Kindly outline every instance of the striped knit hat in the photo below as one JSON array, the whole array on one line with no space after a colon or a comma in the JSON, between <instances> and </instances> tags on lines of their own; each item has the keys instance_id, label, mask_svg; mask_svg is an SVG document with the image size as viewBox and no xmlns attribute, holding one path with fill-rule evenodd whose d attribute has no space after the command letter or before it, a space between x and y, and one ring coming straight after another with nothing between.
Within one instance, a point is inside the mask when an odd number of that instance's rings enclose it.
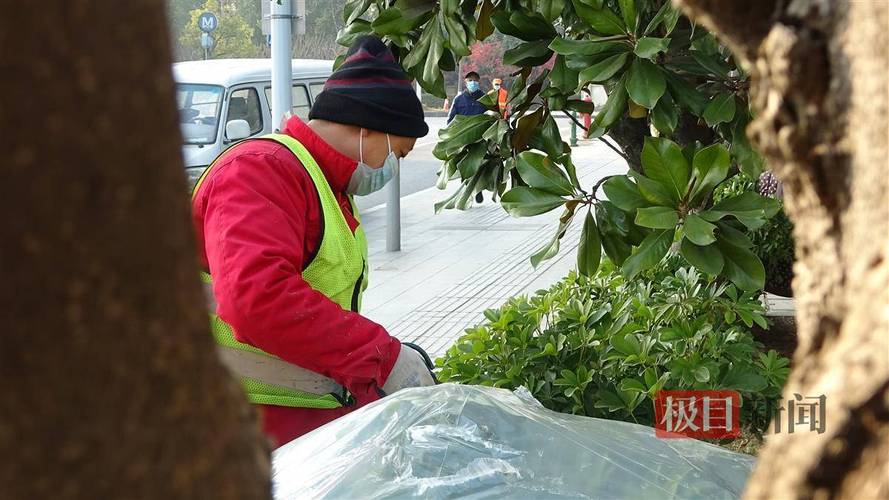
<instances>
[{"instance_id":1,"label":"striped knit hat","mask_svg":"<svg viewBox=\"0 0 889 500\"><path fill-rule=\"evenodd\" d=\"M368 35L357 39L350 48L343 63L328 79L323 90L317 97L309 114L309 119L321 119L343 124L347 124L404 137L424 137L428 132L428 127L424 120L422 106L407 75L396 61L390 49L377 37Z\"/></svg>"}]
</instances>

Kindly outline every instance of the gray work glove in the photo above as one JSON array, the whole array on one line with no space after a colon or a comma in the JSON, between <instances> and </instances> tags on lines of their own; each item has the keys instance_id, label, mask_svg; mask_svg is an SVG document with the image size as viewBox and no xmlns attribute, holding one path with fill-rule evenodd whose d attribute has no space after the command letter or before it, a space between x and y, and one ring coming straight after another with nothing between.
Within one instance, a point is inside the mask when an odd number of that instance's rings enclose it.
<instances>
[{"instance_id":1,"label":"gray work glove","mask_svg":"<svg viewBox=\"0 0 889 500\"><path fill-rule=\"evenodd\" d=\"M437 382L432 371L432 363L425 351L413 344L403 343L397 359L385 383L382 387L383 392L388 395L403 389L413 387L421 387L435 385Z\"/></svg>"}]
</instances>

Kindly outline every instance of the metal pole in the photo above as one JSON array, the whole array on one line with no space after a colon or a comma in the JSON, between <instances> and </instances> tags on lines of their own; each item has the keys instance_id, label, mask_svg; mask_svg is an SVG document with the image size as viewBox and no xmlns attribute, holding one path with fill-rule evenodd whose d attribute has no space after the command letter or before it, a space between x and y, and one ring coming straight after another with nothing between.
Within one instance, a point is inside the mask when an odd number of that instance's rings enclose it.
<instances>
[{"instance_id":1,"label":"metal pole","mask_svg":"<svg viewBox=\"0 0 889 500\"><path fill-rule=\"evenodd\" d=\"M577 136L576 113L575 111L572 111L572 118L571 129L570 146L575 147L578 145Z\"/></svg>"},{"instance_id":2,"label":"metal pole","mask_svg":"<svg viewBox=\"0 0 889 500\"><path fill-rule=\"evenodd\" d=\"M396 252L401 250L400 184L400 173L401 169L399 164L398 170L393 178L389 183L388 191L387 212L387 234L386 243L387 251L392 252Z\"/></svg>"},{"instance_id":3,"label":"metal pole","mask_svg":"<svg viewBox=\"0 0 889 500\"><path fill-rule=\"evenodd\" d=\"M277 129L281 123L286 112L290 112L292 108L292 20L293 13L292 6L292 0L279 0L279 2L272 2L271 19L271 55L272 63L271 80L272 102L271 106L273 128Z\"/></svg>"}]
</instances>

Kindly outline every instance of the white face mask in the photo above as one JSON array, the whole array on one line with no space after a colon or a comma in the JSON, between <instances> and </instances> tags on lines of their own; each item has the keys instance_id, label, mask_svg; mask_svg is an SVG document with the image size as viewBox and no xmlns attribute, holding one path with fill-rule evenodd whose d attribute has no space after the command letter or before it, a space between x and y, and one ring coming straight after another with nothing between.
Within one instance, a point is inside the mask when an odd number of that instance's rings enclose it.
<instances>
[{"instance_id":1,"label":"white face mask","mask_svg":"<svg viewBox=\"0 0 889 500\"><path fill-rule=\"evenodd\" d=\"M398 171L399 167L399 161L391 148L391 141L387 133L387 144L389 149L389 153L383 164L380 168L373 168L363 162L363 134L359 133L359 162L346 190L348 194L363 196L372 193L381 189L393 178Z\"/></svg>"}]
</instances>

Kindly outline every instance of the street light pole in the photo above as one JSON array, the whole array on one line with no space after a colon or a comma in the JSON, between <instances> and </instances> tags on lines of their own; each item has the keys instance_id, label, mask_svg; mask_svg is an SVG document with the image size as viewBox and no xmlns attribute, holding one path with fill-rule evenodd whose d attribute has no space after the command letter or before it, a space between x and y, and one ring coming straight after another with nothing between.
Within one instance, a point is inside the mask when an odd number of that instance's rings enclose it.
<instances>
[{"instance_id":1,"label":"street light pole","mask_svg":"<svg viewBox=\"0 0 889 500\"><path fill-rule=\"evenodd\" d=\"M292 27L293 10L292 0L280 0L272 3L272 7L270 19L271 37L271 52L272 66L271 77L272 83L271 88L272 98L271 109L273 129L279 127L286 112L290 112L292 108Z\"/></svg>"}]
</instances>

